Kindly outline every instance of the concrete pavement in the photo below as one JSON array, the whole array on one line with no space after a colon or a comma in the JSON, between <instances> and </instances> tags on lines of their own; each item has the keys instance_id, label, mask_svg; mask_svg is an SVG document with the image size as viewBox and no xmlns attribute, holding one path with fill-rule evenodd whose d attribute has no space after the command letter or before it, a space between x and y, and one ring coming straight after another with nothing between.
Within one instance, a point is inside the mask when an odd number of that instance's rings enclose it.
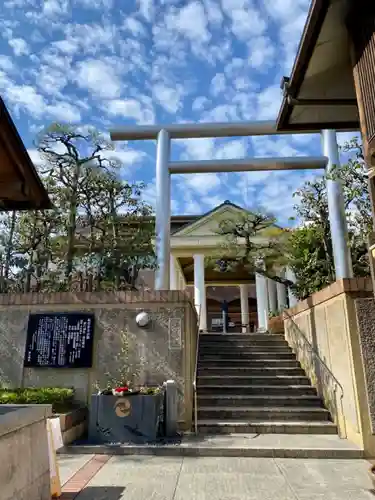
<instances>
[{"instance_id":1,"label":"concrete pavement","mask_svg":"<svg viewBox=\"0 0 375 500\"><path fill-rule=\"evenodd\" d=\"M372 485L368 475L369 463L364 460L299 459L190 457L122 456L62 455L59 459L61 480L65 483L62 500L242 500L375 500L375 494L371 492Z\"/></svg>"}]
</instances>

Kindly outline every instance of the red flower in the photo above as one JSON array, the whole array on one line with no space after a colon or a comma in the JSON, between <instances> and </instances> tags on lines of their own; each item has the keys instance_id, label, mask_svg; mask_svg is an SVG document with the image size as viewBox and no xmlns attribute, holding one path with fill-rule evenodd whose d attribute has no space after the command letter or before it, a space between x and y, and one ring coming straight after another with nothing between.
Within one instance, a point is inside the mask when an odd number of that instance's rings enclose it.
<instances>
[{"instance_id":1,"label":"red flower","mask_svg":"<svg viewBox=\"0 0 375 500\"><path fill-rule=\"evenodd\" d=\"M122 387L119 387L115 388L115 392L128 392L129 390L130 389L126 386Z\"/></svg>"}]
</instances>

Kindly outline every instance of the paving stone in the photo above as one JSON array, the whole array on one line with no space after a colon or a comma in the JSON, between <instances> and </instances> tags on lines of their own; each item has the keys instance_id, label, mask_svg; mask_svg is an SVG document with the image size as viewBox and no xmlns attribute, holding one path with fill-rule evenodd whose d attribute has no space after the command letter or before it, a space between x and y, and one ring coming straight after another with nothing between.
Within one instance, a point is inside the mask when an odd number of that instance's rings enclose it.
<instances>
[{"instance_id":1,"label":"paving stone","mask_svg":"<svg viewBox=\"0 0 375 500\"><path fill-rule=\"evenodd\" d=\"M62 485L63 485L87 463L91 460L94 455L93 454L81 455L71 455L67 454L65 455L59 455L58 461L59 467L60 480Z\"/></svg>"}]
</instances>

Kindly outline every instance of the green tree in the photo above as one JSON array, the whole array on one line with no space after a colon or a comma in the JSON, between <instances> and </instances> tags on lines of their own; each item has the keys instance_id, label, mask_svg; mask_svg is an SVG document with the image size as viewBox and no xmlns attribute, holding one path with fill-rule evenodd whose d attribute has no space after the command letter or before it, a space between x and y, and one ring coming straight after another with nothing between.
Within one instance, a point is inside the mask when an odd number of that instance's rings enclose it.
<instances>
[{"instance_id":1,"label":"green tree","mask_svg":"<svg viewBox=\"0 0 375 500\"><path fill-rule=\"evenodd\" d=\"M293 283L283 277L279 271L284 263L283 249L289 233L276 225L276 220L273 216L255 211L247 212L221 220L216 234L223 237L223 243L219 246L217 254L208 259L208 264L220 272L227 272L242 268L250 274L258 273L293 287Z\"/></svg>"},{"instance_id":2,"label":"green tree","mask_svg":"<svg viewBox=\"0 0 375 500\"><path fill-rule=\"evenodd\" d=\"M293 269L297 279L297 293L300 298L305 297L334 281L335 277L333 253L330 232L326 183L327 179L340 180L342 184L349 235L349 242L352 258L354 276L369 276L370 272L367 251L367 237L372 225L371 207L368 189L368 178L361 147L357 140L353 139L343 147L342 153L348 156L346 163L335 167L329 176L325 176L306 183L294 195L299 198L299 203L295 205L295 213L303 226L291 231L285 251L288 265Z\"/></svg>"},{"instance_id":3,"label":"green tree","mask_svg":"<svg viewBox=\"0 0 375 500\"><path fill-rule=\"evenodd\" d=\"M144 183L129 183L121 177L121 163L107 153L112 147L95 130L83 131L73 127L54 124L38 137L38 143L43 162L39 169L52 201L53 210L2 214L0 221L0 292L10 292L81 290L123 289L134 286L139 270L143 267L154 267L155 259L151 242L154 232L154 226L151 207L142 201L142 193L145 187Z\"/></svg>"}]
</instances>

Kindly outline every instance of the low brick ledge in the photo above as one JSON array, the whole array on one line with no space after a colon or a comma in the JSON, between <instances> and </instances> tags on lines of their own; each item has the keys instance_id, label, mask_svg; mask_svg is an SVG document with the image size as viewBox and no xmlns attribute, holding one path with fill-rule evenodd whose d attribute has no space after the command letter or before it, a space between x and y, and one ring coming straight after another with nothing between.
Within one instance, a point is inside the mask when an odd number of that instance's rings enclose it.
<instances>
[{"instance_id":1,"label":"low brick ledge","mask_svg":"<svg viewBox=\"0 0 375 500\"><path fill-rule=\"evenodd\" d=\"M193 304L192 295L190 291L178 291L174 290L152 291L145 290L143 291L93 292L67 292L45 293L5 294L0 294L0 306L39 305L88 304L86 305L115 304L160 303L188 303Z\"/></svg>"},{"instance_id":2,"label":"low brick ledge","mask_svg":"<svg viewBox=\"0 0 375 500\"><path fill-rule=\"evenodd\" d=\"M325 302L341 294L345 293L363 296L372 296L373 286L371 277L367 277L365 278L357 278L347 279L347 278L338 280L320 291L316 292L306 299L300 302L295 306L287 310L284 315L284 319L288 319L288 315L294 316L302 312Z\"/></svg>"}]
</instances>

